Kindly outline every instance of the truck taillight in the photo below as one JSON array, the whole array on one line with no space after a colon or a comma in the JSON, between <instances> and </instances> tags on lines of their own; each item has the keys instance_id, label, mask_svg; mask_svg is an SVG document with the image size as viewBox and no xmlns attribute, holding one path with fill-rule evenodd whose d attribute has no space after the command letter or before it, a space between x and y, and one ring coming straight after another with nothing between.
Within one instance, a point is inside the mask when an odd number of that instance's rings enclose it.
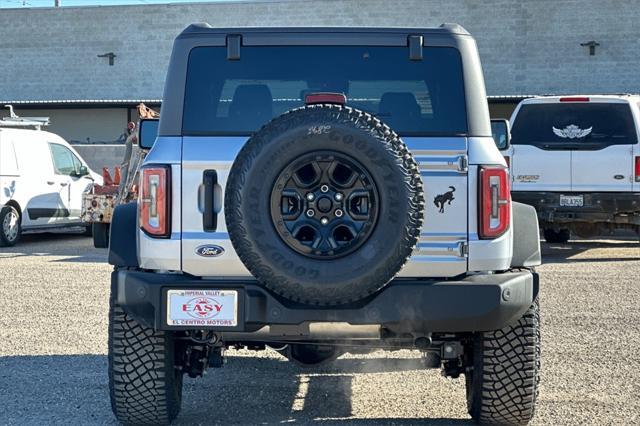
<instances>
[{"instance_id":1,"label":"truck taillight","mask_svg":"<svg viewBox=\"0 0 640 426\"><path fill-rule=\"evenodd\" d=\"M509 229L511 218L511 202L509 176L508 169L500 166L486 166L480 168L479 181L480 179L480 211L479 236L483 239L491 239L496 238L502 235Z\"/></svg>"},{"instance_id":2,"label":"truck taillight","mask_svg":"<svg viewBox=\"0 0 640 426\"><path fill-rule=\"evenodd\" d=\"M635 159L635 180L636 182L640 182L640 156L636 156Z\"/></svg>"},{"instance_id":3,"label":"truck taillight","mask_svg":"<svg viewBox=\"0 0 640 426\"><path fill-rule=\"evenodd\" d=\"M591 98L587 97L562 97L558 100L561 102L589 102Z\"/></svg>"},{"instance_id":4,"label":"truck taillight","mask_svg":"<svg viewBox=\"0 0 640 426\"><path fill-rule=\"evenodd\" d=\"M141 229L150 236L155 237L168 237L170 233L170 170L168 166L159 166L155 165L141 169L140 181L139 204L139 221Z\"/></svg>"}]
</instances>

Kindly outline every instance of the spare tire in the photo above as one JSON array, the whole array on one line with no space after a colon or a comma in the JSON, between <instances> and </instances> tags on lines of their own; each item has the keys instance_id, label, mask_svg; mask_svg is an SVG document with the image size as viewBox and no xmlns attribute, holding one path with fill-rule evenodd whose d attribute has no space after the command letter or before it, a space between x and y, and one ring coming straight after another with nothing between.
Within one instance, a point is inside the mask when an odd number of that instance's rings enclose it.
<instances>
[{"instance_id":1,"label":"spare tire","mask_svg":"<svg viewBox=\"0 0 640 426\"><path fill-rule=\"evenodd\" d=\"M305 304L324 305L339 305L359 300L381 289L398 273L411 254L418 240L422 223L424 203L422 183L418 166L399 136L370 114L353 108L334 105L311 105L290 111L272 120L248 140L234 162L227 182L224 208L227 226L232 244L242 262L262 285L289 300Z\"/></svg>"}]
</instances>

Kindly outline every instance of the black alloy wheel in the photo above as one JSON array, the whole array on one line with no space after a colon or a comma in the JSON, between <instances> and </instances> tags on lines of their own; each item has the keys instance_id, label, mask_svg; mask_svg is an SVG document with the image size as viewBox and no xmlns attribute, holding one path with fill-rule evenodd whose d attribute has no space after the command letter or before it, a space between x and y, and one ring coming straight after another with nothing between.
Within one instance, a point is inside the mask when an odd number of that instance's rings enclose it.
<instances>
[{"instance_id":1,"label":"black alloy wheel","mask_svg":"<svg viewBox=\"0 0 640 426\"><path fill-rule=\"evenodd\" d=\"M351 253L366 241L375 227L378 216L378 191L375 183L365 168L349 155L334 151L315 151L293 161L282 170L273 187L271 195L271 217L276 230L285 243L298 253L318 259L334 259Z\"/></svg>"}]
</instances>

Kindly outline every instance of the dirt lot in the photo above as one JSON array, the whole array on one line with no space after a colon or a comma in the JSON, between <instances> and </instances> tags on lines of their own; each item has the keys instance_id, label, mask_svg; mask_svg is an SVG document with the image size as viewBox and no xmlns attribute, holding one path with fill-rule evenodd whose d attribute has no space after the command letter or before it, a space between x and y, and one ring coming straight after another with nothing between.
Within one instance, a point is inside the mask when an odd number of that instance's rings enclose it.
<instances>
[{"instance_id":1,"label":"dirt lot","mask_svg":"<svg viewBox=\"0 0 640 426\"><path fill-rule=\"evenodd\" d=\"M114 424L109 405L106 369L107 312L110 270L103 250L93 249L89 238L66 235L27 236L24 242L15 248L0 248L0 424ZM542 279L541 303L543 316L543 370L536 424L640 424L640 245L637 241L601 240L573 242L567 245L544 246L545 265L540 268ZM290 364L274 352L256 354L243 351L229 353L228 363L222 370L210 370L203 380L186 380L183 410L177 424L230 424L314 423L352 425L379 424L469 424L465 409L463 379L454 380L442 378L437 370L421 370L415 352L376 353L365 356L344 356L329 367L309 371Z\"/></svg>"}]
</instances>

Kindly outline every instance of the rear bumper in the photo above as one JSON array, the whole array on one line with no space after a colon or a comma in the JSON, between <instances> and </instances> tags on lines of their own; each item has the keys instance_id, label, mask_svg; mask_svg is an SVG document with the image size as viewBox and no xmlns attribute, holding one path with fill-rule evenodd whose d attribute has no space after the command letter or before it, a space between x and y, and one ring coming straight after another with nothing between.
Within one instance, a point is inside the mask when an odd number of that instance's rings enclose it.
<instances>
[{"instance_id":1,"label":"rear bumper","mask_svg":"<svg viewBox=\"0 0 640 426\"><path fill-rule=\"evenodd\" d=\"M210 329L226 332L254 332L267 325L285 330L289 327L292 331L302 324L315 323L348 323L352 325L377 325L399 332L464 332L485 331L499 329L521 317L537 296L539 285L538 275L527 270L495 274L472 275L458 280L445 281L396 279L378 293L353 305L325 308L292 304L260 286L255 280L206 280L175 274L165 274L127 270L117 270L112 273L112 291L118 304L129 314L148 327L164 330L189 329L189 327L168 326L166 318L167 290L172 289L232 289L238 291L238 323L236 327L215 327Z\"/></svg>"},{"instance_id":2,"label":"rear bumper","mask_svg":"<svg viewBox=\"0 0 640 426\"><path fill-rule=\"evenodd\" d=\"M606 222L636 224L640 224L640 193L624 192L551 192L513 191L512 200L535 207L540 223L566 223L583 221L584 222ZM560 195L584 195L584 207L570 207L560 206Z\"/></svg>"}]
</instances>

